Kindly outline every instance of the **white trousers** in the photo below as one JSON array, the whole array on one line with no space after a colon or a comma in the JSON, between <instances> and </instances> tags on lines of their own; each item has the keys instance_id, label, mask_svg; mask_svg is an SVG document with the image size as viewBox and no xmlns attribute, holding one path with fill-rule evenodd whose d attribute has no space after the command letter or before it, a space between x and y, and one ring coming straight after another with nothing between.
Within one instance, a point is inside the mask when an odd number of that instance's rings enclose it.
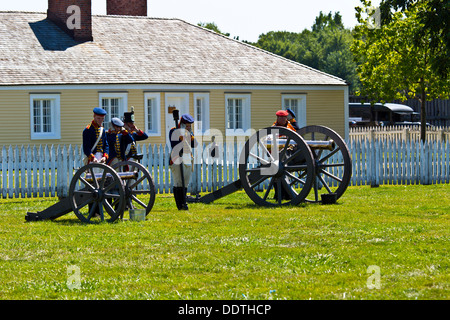
<instances>
[{"instance_id":1,"label":"white trousers","mask_svg":"<svg viewBox=\"0 0 450 320\"><path fill-rule=\"evenodd\" d=\"M96 152L94 155L96 159L100 161L100 160L103 156L103 153L99 152ZM95 174L100 173L102 173L102 170L98 168L93 168Z\"/></svg>"},{"instance_id":2,"label":"white trousers","mask_svg":"<svg viewBox=\"0 0 450 320\"><path fill-rule=\"evenodd\" d=\"M182 185L181 164L173 164L169 166L172 172L173 182L173 186L176 187L182 187ZM184 187L187 188L188 185L192 174L192 165L190 164L183 164Z\"/></svg>"}]
</instances>

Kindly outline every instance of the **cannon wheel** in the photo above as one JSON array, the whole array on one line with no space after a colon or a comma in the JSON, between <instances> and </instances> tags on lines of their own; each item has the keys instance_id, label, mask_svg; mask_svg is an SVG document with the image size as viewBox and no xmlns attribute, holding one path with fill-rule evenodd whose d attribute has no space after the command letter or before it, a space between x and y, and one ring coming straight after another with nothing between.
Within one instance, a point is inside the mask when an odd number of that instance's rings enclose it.
<instances>
[{"instance_id":1,"label":"cannon wheel","mask_svg":"<svg viewBox=\"0 0 450 320\"><path fill-rule=\"evenodd\" d=\"M257 204L263 206L273 206L296 205L303 201L309 193L312 187L314 172L314 164L312 152L302 137L293 131L282 127L270 127L260 130L250 137L240 155L239 170L239 174L242 185L248 196ZM277 139L281 137L286 137L284 146L278 146ZM268 143L269 137L273 137L274 145ZM292 146L297 146L293 150Z\"/></svg>"},{"instance_id":2,"label":"cannon wheel","mask_svg":"<svg viewBox=\"0 0 450 320\"><path fill-rule=\"evenodd\" d=\"M140 207L146 210L146 215L148 215L154 205L156 192L154 183L148 170L140 163L132 161L123 161L113 165L112 168L119 172L130 171L134 171L138 179L127 180L123 181L126 200L126 207L129 209L136 209Z\"/></svg>"},{"instance_id":3,"label":"cannon wheel","mask_svg":"<svg viewBox=\"0 0 450 320\"><path fill-rule=\"evenodd\" d=\"M337 199L340 198L347 188L351 179L352 169L352 162L348 148L344 140L333 130L324 126L314 125L301 128L297 131L304 139L310 141L327 140L332 139L335 143L334 149L330 151L326 150L313 150L315 165L315 177L313 185L314 192L309 195L305 200L309 202L319 202L319 192L322 188L327 194L335 193Z\"/></svg>"},{"instance_id":4,"label":"cannon wheel","mask_svg":"<svg viewBox=\"0 0 450 320\"><path fill-rule=\"evenodd\" d=\"M82 222L91 222L94 217L99 215L101 221L105 221L105 210L109 217L108 222L113 222L122 214L125 206L125 191L120 177L112 168L104 164L96 163L91 163L82 167L77 171L72 179L69 189L69 198L73 211ZM88 173L91 177L95 175L100 176L100 180L94 179L90 181L85 178Z\"/></svg>"}]
</instances>

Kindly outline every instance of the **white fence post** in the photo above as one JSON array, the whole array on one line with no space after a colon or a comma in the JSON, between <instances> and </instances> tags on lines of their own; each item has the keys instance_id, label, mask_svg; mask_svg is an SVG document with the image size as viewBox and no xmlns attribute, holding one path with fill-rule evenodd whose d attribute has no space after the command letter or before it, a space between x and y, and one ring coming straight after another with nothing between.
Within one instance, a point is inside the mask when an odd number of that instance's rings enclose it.
<instances>
[{"instance_id":1,"label":"white fence post","mask_svg":"<svg viewBox=\"0 0 450 320\"><path fill-rule=\"evenodd\" d=\"M3 146L2 151L2 166L1 164L2 172L2 197L5 198L7 197L7 193L8 189L7 184L7 170L8 162L6 148L7 147Z\"/></svg>"}]
</instances>

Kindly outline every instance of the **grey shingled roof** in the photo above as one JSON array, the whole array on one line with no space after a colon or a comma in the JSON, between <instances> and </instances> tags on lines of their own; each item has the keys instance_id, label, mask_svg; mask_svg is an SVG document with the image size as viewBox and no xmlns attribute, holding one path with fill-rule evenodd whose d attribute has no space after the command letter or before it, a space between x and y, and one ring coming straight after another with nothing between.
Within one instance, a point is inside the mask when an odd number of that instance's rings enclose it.
<instances>
[{"instance_id":1,"label":"grey shingled roof","mask_svg":"<svg viewBox=\"0 0 450 320\"><path fill-rule=\"evenodd\" d=\"M178 19L118 16L92 16L93 42L78 43L47 19L45 13L0 12L0 85L69 84L204 84L291 85L346 85L344 80L291 61Z\"/></svg>"}]
</instances>

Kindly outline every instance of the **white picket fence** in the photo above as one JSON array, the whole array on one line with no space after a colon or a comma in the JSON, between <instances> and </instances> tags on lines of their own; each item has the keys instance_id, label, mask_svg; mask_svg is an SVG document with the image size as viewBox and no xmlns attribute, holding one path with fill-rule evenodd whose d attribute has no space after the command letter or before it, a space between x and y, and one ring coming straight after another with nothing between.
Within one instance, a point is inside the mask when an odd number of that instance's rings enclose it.
<instances>
[{"instance_id":1,"label":"white picket fence","mask_svg":"<svg viewBox=\"0 0 450 320\"><path fill-rule=\"evenodd\" d=\"M412 139L408 141L382 138L378 139L353 140L348 143L353 165L351 185L413 184L437 184L450 182L450 141L432 141L424 143ZM76 170L82 166L82 156L81 147L76 145L34 146L3 146L1 150L0 183L1 188L0 197L7 198L45 197L54 196L64 197L68 195L70 182ZM196 162L189 187L189 192L212 192L238 179L238 161L242 145L225 145L220 149L219 159L214 162L200 161L207 147L204 145L195 151ZM141 162L150 171L158 193L170 193L172 189L172 179L168 164L170 149L165 145L148 145L138 146L138 152L145 154Z\"/></svg>"},{"instance_id":2,"label":"white picket fence","mask_svg":"<svg viewBox=\"0 0 450 320\"><path fill-rule=\"evenodd\" d=\"M450 182L450 141L432 141L424 143L420 141L410 140L411 141L388 139L384 139L366 140L360 141L356 140L349 143L349 149L351 154L353 169L351 181L351 185L371 185L373 186L385 184L437 184Z\"/></svg>"},{"instance_id":3,"label":"white picket fence","mask_svg":"<svg viewBox=\"0 0 450 320\"><path fill-rule=\"evenodd\" d=\"M392 126L363 127L351 127L349 130L350 141L357 140L357 141L379 139L385 139L402 140L409 141L411 140L420 141L420 126L414 126L408 127L397 125ZM434 126L432 127L428 127L426 131L426 140L431 141L450 141L450 127Z\"/></svg>"}]
</instances>

